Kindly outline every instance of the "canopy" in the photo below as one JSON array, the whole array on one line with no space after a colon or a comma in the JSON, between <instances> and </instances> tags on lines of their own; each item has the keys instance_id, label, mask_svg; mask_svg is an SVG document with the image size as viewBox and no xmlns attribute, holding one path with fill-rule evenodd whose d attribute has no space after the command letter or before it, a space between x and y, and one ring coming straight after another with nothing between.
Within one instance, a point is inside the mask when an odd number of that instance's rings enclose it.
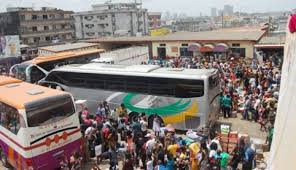
<instances>
[{"instance_id":1,"label":"canopy","mask_svg":"<svg viewBox=\"0 0 296 170\"><path fill-rule=\"evenodd\" d=\"M201 47L201 44L197 43L193 43L188 46L188 51L199 51Z\"/></svg>"},{"instance_id":2,"label":"canopy","mask_svg":"<svg viewBox=\"0 0 296 170\"><path fill-rule=\"evenodd\" d=\"M205 45L200 48L200 52L213 52L214 46L210 44L206 44L208 45Z\"/></svg>"},{"instance_id":3,"label":"canopy","mask_svg":"<svg viewBox=\"0 0 296 170\"><path fill-rule=\"evenodd\" d=\"M228 49L229 48L227 44L223 43L220 43L218 44L214 47L213 52L226 52Z\"/></svg>"}]
</instances>

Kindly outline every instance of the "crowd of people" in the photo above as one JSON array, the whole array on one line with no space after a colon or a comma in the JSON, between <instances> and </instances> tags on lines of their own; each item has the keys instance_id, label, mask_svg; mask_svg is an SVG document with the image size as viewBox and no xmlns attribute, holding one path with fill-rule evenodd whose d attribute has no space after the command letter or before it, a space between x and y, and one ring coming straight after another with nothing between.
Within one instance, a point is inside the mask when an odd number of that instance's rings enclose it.
<instances>
[{"instance_id":1,"label":"crowd of people","mask_svg":"<svg viewBox=\"0 0 296 170\"><path fill-rule=\"evenodd\" d=\"M144 113L130 117L127 110L123 104L114 111L111 111L107 102L102 102L98 107L96 113L91 113L85 106L80 113L81 128L83 135L83 152L81 156L85 162L93 161L94 165L92 169L96 170L100 169L101 165L107 161L111 170L117 170L121 161L123 170L132 170L138 168L149 170L178 170L220 169L224 170L229 169L236 170L241 163L243 170L251 170L255 164L255 150L251 145L251 140L247 137L241 137L236 147L233 151L229 152L222 150L218 135L213 138L203 137L197 142L181 135L177 135L173 127L162 127L157 115L154 116L153 123L150 125ZM270 147L272 141L273 125L276 114L277 102L279 94L280 80L280 69L274 67L271 61L267 61L262 64L254 65L243 60L232 58L222 61L216 57L202 57L185 60L177 59L170 63L170 67L203 68L217 68L220 72L221 83L220 104L221 108L218 116L226 118L233 118L241 115L241 118L247 121L253 121L261 125L261 130L268 132L267 142ZM78 170L82 166L77 166ZM60 169L64 169L62 165Z\"/></svg>"}]
</instances>

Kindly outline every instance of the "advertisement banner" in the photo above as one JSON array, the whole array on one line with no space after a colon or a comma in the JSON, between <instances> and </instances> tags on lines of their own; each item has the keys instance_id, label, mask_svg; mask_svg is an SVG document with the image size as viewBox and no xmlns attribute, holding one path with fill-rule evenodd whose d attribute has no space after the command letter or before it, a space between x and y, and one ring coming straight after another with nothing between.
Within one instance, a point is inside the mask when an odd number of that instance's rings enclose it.
<instances>
[{"instance_id":1,"label":"advertisement banner","mask_svg":"<svg viewBox=\"0 0 296 170\"><path fill-rule=\"evenodd\" d=\"M7 36L0 36L0 58L15 57L17 57L21 55L20 48L20 43L19 36L17 35L11 35Z\"/></svg>"}]
</instances>

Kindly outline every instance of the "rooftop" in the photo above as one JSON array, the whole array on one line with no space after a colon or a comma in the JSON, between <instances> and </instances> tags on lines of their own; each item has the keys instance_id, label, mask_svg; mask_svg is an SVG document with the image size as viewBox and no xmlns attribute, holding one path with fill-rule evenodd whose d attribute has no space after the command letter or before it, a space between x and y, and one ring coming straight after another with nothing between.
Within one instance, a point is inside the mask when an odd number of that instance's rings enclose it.
<instances>
[{"instance_id":1,"label":"rooftop","mask_svg":"<svg viewBox=\"0 0 296 170\"><path fill-rule=\"evenodd\" d=\"M0 76L0 86L7 84L16 83L21 82L21 80L9 77L5 76Z\"/></svg>"},{"instance_id":2,"label":"rooftop","mask_svg":"<svg viewBox=\"0 0 296 170\"><path fill-rule=\"evenodd\" d=\"M54 96L64 95L68 93L44 87L38 85L34 85L29 83L23 82L13 83L15 84L4 85L0 86L0 93L1 93L0 97L0 101L5 101L5 103L18 109L22 109L24 108L26 103L32 102ZM40 92L40 93L35 95L30 94L30 92L35 92L33 91Z\"/></svg>"},{"instance_id":3,"label":"rooftop","mask_svg":"<svg viewBox=\"0 0 296 170\"><path fill-rule=\"evenodd\" d=\"M267 37L263 37L258 43L259 44L263 44L261 45L266 44L285 44L285 42L286 36L275 36L269 37L271 36L265 36Z\"/></svg>"},{"instance_id":4,"label":"rooftop","mask_svg":"<svg viewBox=\"0 0 296 170\"><path fill-rule=\"evenodd\" d=\"M54 71L76 72L83 73L107 74L118 75L134 76L157 77L187 79L192 79L201 78L201 80L205 76L213 74L216 70L214 69L208 70L210 69L198 69L168 68L163 68L159 66L153 65L133 65L129 66L121 65L115 65L95 63L91 63L87 64L75 64L63 66L53 70Z\"/></svg>"},{"instance_id":5,"label":"rooftop","mask_svg":"<svg viewBox=\"0 0 296 170\"><path fill-rule=\"evenodd\" d=\"M244 29L240 28L242 29L224 29L212 31L198 32L177 32L162 36L153 36L131 37L104 37L96 39L88 40L85 41L88 42L94 42L98 43L107 42L111 43L112 42L147 42L168 41L259 41L265 33L266 32L265 30L255 29L250 29L246 28Z\"/></svg>"},{"instance_id":6,"label":"rooftop","mask_svg":"<svg viewBox=\"0 0 296 170\"><path fill-rule=\"evenodd\" d=\"M65 44L50 46L40 47L39 50L44 50L54 52L61 52L71 50L83 48L90 47L98 46L98 44L92 43L86 43L81 42L77 43L73 43Z\"/></svg>"}]
</instances>

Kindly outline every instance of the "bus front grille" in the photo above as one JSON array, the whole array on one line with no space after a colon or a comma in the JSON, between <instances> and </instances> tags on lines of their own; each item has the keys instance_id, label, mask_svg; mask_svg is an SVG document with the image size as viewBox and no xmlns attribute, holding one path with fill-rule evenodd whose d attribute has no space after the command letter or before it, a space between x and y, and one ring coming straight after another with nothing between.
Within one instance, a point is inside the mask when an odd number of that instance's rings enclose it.
<instances>
[{"instance_id":1,"label":"bus front grille","mask_svg":"<svg viewBox=\"0 0 296 170\"><path fill-rule=\"evenodd\" d=\"M186 129L197 129L199 127L200 123L200 117L194 116L185 116L185 119Z\"/></svg>"}]
</instances>

